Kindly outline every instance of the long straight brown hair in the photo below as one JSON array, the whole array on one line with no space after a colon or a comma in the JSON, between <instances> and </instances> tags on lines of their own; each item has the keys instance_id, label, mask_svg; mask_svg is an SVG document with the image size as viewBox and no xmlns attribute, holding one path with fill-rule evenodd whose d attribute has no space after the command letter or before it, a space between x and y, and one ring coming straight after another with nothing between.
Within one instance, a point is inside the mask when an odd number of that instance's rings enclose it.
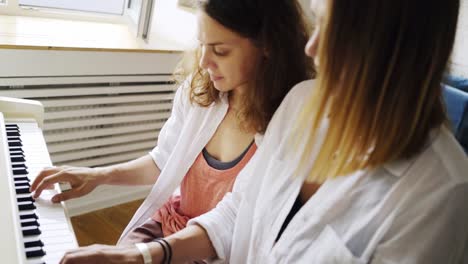
<instances>
[{"instance_id":1,"label":"long straight brown hair","mask_svg":"<svg viewBox=\"0 0 468 264\"><path fill-rule=\"evenodd\" d=\"M198 9L206 14L227 28L250 40L262 50L265 50L268 54L260 64L253 89L248 89L243 100L244 104L238 115L241 127L248 131L263 133L278 106L289 91L295 84L312 77L314 73L311 60L303 55L303 48L307 42L309 34L309 27L302 10L297 0L198 0ZM184 59L175 72L176 80L182 81L190 77L190 102L206 107L219 100L219 92L214 86L207 72L198 65L200 57L200 48L186 53Z\"/></svg>"},{"instance_id":2,"label":"long straight brown hair","mask_svg":"<svg viewBox=\"0 0 468 264\"><path fill-rule=\"evenodd\" d=\"M314 159L309 174L308 181L321 183L327 179L364 169L371 169L391 161L408 158L421 151L429 136L429 132L444 123L445 117L440 83L451 52L455 36L459 5L459 0L362 0L358 1L327 0L327 7L320 35L318 55L321 60L315 87L309 102L303 111L297 129L296 139L304 136L308 137L302 161L302 167ZM320 140L318 131L324 123L328 123L326 135Z\"/></svg>"}]
</instances>

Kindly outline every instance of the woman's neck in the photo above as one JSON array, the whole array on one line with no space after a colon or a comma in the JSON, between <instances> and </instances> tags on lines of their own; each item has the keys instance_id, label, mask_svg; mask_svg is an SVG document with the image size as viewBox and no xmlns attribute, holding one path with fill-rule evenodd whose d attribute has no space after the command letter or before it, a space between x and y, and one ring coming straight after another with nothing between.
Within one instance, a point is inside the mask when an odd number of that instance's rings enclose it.
<instances>
[{"instance_id":1,"label":"woman's neck","mask_svg":"<svg viewBox=\"0 0 468 264\"><path fill-rule=\"evenodd\" d=\"M233 91L230 91L228 99L229 101L229 105L230 109L238 111L242 106L242 94L240 91L236 90L231 90Z\"/></svg>"}]
</instances>

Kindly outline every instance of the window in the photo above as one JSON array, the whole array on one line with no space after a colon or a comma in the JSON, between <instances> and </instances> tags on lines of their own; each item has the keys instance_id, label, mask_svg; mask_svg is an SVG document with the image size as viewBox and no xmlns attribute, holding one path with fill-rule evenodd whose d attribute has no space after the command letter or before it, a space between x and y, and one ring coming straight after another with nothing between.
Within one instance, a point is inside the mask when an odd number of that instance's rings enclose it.
<instances>
[{"instance_id":1,"label":"window","mask_svg":"<svg viewBox=\"0 0 468 264\"><path fill-rule=\"evenodd\" d=\"M86 0L78 0L80 1L72 0L19 0L18 2L20 6L26 6L47 8L51 8L71 10L80 11L93 12L119 15L123 15L125 0L110 0L106 1Z\"/></svg>"},{"instance_id":2,"label":"window","mask_svg":"<svg viewBox=\"0 0 468 264\"><path fill-rule=\"evenodd\" d=\"M127 7L127 14L134 24L138 24L138 22L140 15L142 4L142 0L128 0Z\"/></svg>"},{"instance_id":3,"label":"window","mask_svg":"<svg viewBox=\"0 0 468 264\"><path fill-rule=\"evenodd\" d=\"M138 37L147 38L153 5L153 0L0 0L0 15L32 17L39 17L52 18L83 21L102 22L121 24L127 24L130 30Z\"/></svg>"}]
</instances>

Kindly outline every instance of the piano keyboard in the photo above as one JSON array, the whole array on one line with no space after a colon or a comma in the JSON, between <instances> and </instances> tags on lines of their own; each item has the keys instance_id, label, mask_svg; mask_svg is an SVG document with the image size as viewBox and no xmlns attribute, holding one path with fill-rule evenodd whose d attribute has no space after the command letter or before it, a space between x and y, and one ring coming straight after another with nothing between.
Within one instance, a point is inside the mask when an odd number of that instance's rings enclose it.
<instances>
[{"instance_id":1,"label":"piano keyboard","mask_svg":"<svg viewBox=\"0 0 468 264\"><path fill-rule=\"evenodd\" d=\"M21 232L21 242L24 248L20 249L24 251L24 263L58 263L66 251L77 247L77 243L65 211L61 204L52 204L49 199L58 192L55 190L45 190L39 199L34 200L29 191L30 183L43 167L52 166L43 136L41 130L33 120L29 121L13 122L10 120L6 120L4 125L6 129L8 148L11 164L11 174L13 177L15 198L18 209Z\"/></svg>"}]
</instances>

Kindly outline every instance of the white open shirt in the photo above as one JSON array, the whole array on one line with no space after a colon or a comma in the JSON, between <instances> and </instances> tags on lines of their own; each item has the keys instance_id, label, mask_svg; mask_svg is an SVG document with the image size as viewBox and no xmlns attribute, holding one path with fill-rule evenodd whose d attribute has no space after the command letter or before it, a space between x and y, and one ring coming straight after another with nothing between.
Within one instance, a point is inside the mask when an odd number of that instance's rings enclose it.
<instances>
[{"instance_id":1,"label":"white open shirt","mask_svg":"<svg viewBox=\"0 0 468 264\"><path fill-rule=\"evenodd\" d=\"M207 107L202 107L189 101L189 87L190 81L185 81L176 92L173 102L172 112L170 117L166 122L160 132L158 138L157 146L149 153L161 172L150 193L135 214L123 232L121 238L136 227L141 225L153 215L177 190L186 174L194 162L196 158L207 144L226 115L229 105L227 93L220 93L220 100ZM255 136L255 142L258 147L263 136L257 133Z\"/></svg>"},{"instance_id":2,"label":"white open shirt","mask_svg":"<svg viewBox=\"0 0 468 264\"><path fill-rule=\"evenodd\" d=\"M228 193L215 209L189 222L203 227L209 235L220 262L241 263L459 263L468 261L467 251L468 229L468 159L448 129L444 127L436 131L424 150L412 159L386 165L373 171L359 171L353 174L326 181L293 218L276 244L275 239L299 192L306 174L294 175L300 156L286 155L288 139L300 110L309 97L314 81L307 81L299 84L289 93L270 123L262 143L254 156L238 177L232 193Z\"/></svg>"}]
</instances>

